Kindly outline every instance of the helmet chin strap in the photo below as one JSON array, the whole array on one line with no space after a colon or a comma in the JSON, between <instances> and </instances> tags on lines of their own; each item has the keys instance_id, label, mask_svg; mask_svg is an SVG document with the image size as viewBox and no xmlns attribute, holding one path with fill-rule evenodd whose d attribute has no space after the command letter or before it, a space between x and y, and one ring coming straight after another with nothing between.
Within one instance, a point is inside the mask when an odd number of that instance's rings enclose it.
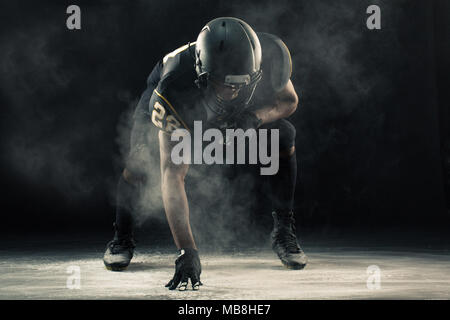
<instances>
[{"instance_id":1,"label":"helmet chin strap","mask_svg":"<svg viewBox=\"0 0 450 320\"><path fill-rule=\"evenodd\" d=\"M226 101L220 98L210 86L204 90L204 100L207 106L212 112L218 116L223 116L232 113L237 109L243 106L242 102L239 100L239 96L232 100Z\"/></svg>"},{"instance_id":2,"label":"helmet chin strap","mask_svg":"<svg viewBox=\"0 0 450 320\"><path fill-rule=\"evenodd\" d=\"M240 113L246 109L253 95L256 88L257 83L252 84L252 85L242 89L248 92L240 92L237 98L229 101L226 101L217 96L214 90L209 86L205 89L204 94L204 102L206 109L207 107L208 120L215 118L220 121L225 121L232 118Z\"/></svg>"},{"instance_id":3,"label":"helmet chin strap","mask_svg":"<svg viewBox=\"0 0 450 320\"><path fill-rule=\"evenodd\" d=\"M208 114L215 118L224 119L229 119L235 116L245 110L248 106L252 98L258 83L261 77L259 73L259 76L250 84L241 89L237 97L231 100L225 100L219 97L214 90L210 84L205 88L203 92L205 107L209 109Z\"/></svg>"}]
</instances>

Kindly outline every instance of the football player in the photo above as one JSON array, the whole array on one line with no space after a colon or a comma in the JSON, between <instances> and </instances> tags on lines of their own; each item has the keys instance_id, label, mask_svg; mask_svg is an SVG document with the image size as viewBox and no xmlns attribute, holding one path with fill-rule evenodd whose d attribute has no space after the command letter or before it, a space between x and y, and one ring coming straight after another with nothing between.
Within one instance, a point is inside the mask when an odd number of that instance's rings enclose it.
<instances>
[{"instance_id":1,"label":"football player","mask_svg":"<svg viewBox=\"0 0 450 320\"><path fill-rule=\"evenodd\" d=\"M105 267L112 270L122 270L128 266L132 258L135 245L133 237L133 211L139 186L146 178L142 163L138 160L140 152L149 152L146 136L151 121L159 130L159 142L161 165L162 193L166 215L179 255L175 262L175 274L167 285L171 289L186 290L190 278L193 290L199 289L200 282L201 264L189 221L189 210L184 181L189 168L188 164L173 164L170 156L173 145L170 134L177 128L192 129L194 121L200 121L208 128L279 129L279 171L270 178L272 209L274 225L271 235L272 248L286 267L294 269L303 269L307 262L307 258L297 241L293 208L293 203L297 172L295 141L295 128L286 118L295 112L298 102L298 97L291 81L292 63L288 48L278 37L265 33L255 33L249 25L240 19L228 17L211 20L201 31L196 41L185 45L170 53L157 63L147 80L147 88L142 95L135 112L135 120L131 137L131 152L118 184L116 217L114 239L108 243L104 258Z\"/></svg>"}]
</instances>

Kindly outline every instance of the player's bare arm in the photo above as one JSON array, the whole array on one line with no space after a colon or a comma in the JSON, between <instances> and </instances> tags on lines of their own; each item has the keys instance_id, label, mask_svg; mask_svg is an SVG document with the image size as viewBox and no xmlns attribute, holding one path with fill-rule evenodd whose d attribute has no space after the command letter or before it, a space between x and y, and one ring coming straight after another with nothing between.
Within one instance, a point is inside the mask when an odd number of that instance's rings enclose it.
<instances>
[{"instance_id":1,"label":"player's bare arm","mask_svg":"<svg viewBox=\"0 0 450 320\"><path fill-rule=\"evenodd\" d=\"M167 219L173 236L174 241L178 249L185 248L190 248L197 249L193 237L189 221L189 211L188 202L185 190L184 180L189 168L188 164L181 164L177 165L172 162L170 157L171 149L174 143L170 139L170 135L160 130L159 136L161 167L161 179L163 201Z\"/></svg>"},{"instance_id":2,"label":"player's bare arm","mask_svg":"<svg viewBox=\"0 0 450 320\"><path fill-rule=\"evenodd\" d=\"M261 120L261 125L264 124L276 121L277 120L289 117L291 115L296 111L298 103L298 97L294 87L290 79L285 87L277 94L273 103L255 111L256 117Z\"/></svg>"},{"instance_id":3,"label":"player's bare arm","mask_svg":"<svg viewBox=\"0 0 450 320\"><path fill-rule=\"evenodd\" d=\"M168 133L160 131L159 135L162 190L163 201L167 219L172 233L173 238L180 254L175 263L175 272L173 277L165 286L172 290L178 288L182 291L187 289L189 279L192 285L192 290L198 290L201 284L200 280L201 266L200 261L191 228L189 218L189 209L188 202L185 190L184 180L189 168L188 164L174 164L171 159L170 155L173 144Z\"/></svg>"}]
</instances>

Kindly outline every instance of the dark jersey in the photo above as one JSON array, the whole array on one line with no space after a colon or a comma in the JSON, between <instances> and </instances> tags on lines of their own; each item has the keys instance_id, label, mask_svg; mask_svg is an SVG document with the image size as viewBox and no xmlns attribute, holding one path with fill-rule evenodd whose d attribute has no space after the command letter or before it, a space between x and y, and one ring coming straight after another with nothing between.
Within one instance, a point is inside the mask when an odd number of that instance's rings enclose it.
<instances>
[{"instance_id":1,"label":"dark jersey","mask_svg":"<svg viewBox=\"0 0 450 320\"><path fill-rule=\"evenodd\" d=\"M148 87L155 88L149 100L149 109L153 124L164 131L171 132L178 128L192 129L194 121L199 120L204 121L208 120L208 115L203 98L203 90L199 89L195 83L197 76L195 70L195 43L189 43L168 54L159 63L148 80ZM262 77L248 106L256 109L273 101L277 93L285 87L292 73L292 64L289 51L285 44L276 36L265 33L257 33L262 48ZM157 85L155 78L157 72L160 76Z\"/></svg>"}]
</instances>

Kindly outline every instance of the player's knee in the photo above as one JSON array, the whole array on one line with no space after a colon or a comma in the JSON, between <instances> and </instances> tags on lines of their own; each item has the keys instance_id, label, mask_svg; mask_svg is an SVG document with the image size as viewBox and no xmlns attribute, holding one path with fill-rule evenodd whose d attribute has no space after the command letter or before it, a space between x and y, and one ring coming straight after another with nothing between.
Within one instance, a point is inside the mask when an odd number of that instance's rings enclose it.
<instances>
[{"instance_id":1,"label":"player's knee","mask_svg":"<svg viewBox=\"0 0 450 320\"><path fill-rule=\"evenodd\" d=\"M287 158L291 156L295 153L295 146L292 146L292 147L285 149L280 149L280 150L279 154L280 158Z\"/></svg>"},{"instance_id":2,"label":"player's knee","mask_svg":"<svg viewBox=\"0 0 450 320\"><path fill-rule=\"evenodd\" d=\"M135 172L126 168L125 168L122 173L122 175L125 181L130 184L132 185L136 185L144 183L146 181L146 177L144 174Z\"/></svg>"}]
</instances>

